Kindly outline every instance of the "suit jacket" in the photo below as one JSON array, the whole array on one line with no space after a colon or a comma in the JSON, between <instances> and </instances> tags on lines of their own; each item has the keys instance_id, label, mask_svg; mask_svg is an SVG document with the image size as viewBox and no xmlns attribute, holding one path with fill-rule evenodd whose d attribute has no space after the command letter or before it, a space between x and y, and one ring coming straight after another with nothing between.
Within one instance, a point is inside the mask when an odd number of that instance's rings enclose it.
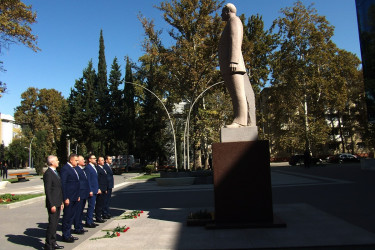
<instances>
[{"instance_id":1,"label":"suit jacket","mask_svg":"<svg viewBox=\"0 0 375 250\"><path fill-rule=\"evenodd\" d=\"M246 73L246 70L243 57L241 48L242 44L243 36L243 26L241 20L236 16L230 18L227 23L221 35L219 43L218 54L219 58L220 70L222 74L231 74L229 67L230 63L237 63L236 73L240 73L242 74Z\"/></svg>"},{"instance_id":2,"label":"suit jacket","mask_svg":"<svg viewBox=\"0 0 375 250\"><path fill-rule=\"evenodd\" d=\"M61 179L63 195L64 202L67 198L71 201L78 201L80 188L80 183L78 175L74 168L72 167L67 163L61 169L60 176L61 174Z\"/></svg>"},{"instance_id":3,"label":"suit jacket","mask_svg":"<svg viewBox=\"0 0 375 250\"><path fill-rule=\"evenodd\" d=\"M114 186L114 184L113 171L112 171L110 166L106 163L105 163L103 167L107 173L108 187L110 189L112 189Z\"/></svg>"},{"instance_id":4,"label":"suit jacket","mask_svg":"<svg viewBox=\"0 0 375 250\"><path fill-rule=\"evenodd\" d=\"M77 172L79 176L80 185L80 189L79 193L80 199L87 199L89 196L90 191L89 184L88 180L87 175L84 170L77 166L75 169Z\"/></svg>"},{"instance_id":5,"label":"suit jacket","mask_svg":"<svg viewBox=\"0 0 375 250\"><path fill-rule=\"evenodd\" d=\"M57 208L62 205L63 201L63 199L62 188L60 179L51 168L48 168L43 175L43 179L45 192L46 196L46 206L49 211L54 205Z\"/></svg>"},{"instance_id":6,"label":"suit jacket","mask_svg":"<svg viewBox=\"0 0 375 250\"><path fill-rule=\"evenodd\" d=\"M95 196L98 192L99 187L98 182L98 175L96 169L97 168L90 165L92 164L88 164L85 168L84 170L87 176L89 185L89 192L93 192L93 193Z\"/></svg>"},{"instance_id":7,"label":"suit jacket","mask_svg":"<svg viewBox=\"0 0 375 250\"><path fill-rule=\"evenodd\" d=\"M107 173L106 172L102 167L98 166L95 168L97 169L98 177L98 181L99 187L103 193L104 192L107 191L108 187Z\"/></svg>"}]
</instances>

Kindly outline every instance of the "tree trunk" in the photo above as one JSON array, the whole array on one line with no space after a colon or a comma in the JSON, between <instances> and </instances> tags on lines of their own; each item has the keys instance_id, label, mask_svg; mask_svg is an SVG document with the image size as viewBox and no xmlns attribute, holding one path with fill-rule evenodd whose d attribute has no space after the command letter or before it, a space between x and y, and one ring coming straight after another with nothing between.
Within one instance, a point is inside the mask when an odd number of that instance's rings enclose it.
<instances>
[{"instance_id":1,"label":"tree trunk","mask_svg":"<svg viewBox=\"0 0 375 250\"><path fill-rule=\"evenodd\" d=\"M198 143L194 146L194 170L196 170L196 169L201 167L201 151L200 147L201 145L202 144Z\"/></svg>"}]
</instances>

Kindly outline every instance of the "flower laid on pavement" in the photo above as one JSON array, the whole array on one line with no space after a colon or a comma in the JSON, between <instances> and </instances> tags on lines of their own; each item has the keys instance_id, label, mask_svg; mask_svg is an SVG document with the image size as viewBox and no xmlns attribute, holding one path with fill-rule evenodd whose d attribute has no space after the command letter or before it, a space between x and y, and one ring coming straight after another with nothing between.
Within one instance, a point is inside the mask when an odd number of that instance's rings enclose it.
<instances>
[{"instance_id":1,"label":"flower laid on pavement","mask_svg":"<svg viewBox=\"0 0 375 250\"><path fill-rule=\"evenodd\" d=\"M116 220L129 219L134 219L140 217L141 213L142 213L144 212L139 210L135 210L130 212L126 212L124 213L115 219L118 219Z\"/></svg>"},{"instance_id":2,"label":"flower laid on pavement","mask_svg":"<svg viewBox=\"0 0 375 250\"><path fill-rule=\"evenodd\" d=\"M106 232L106 234L104 236L92 238L89 240L94 240L106 238L110 238L119 237L121 235L120 232L125 232L129 230L131 228L124 226L119 226L119 224L116 228L109 230L101 230Z\"/></svg>"}]
</instances>

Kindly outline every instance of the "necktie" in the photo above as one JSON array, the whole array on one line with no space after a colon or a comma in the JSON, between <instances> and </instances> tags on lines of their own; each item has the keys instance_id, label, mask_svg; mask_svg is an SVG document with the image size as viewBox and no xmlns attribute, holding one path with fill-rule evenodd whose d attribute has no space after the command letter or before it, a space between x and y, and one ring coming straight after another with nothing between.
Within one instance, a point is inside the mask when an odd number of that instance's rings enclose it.
<instances>
[{"instance_id":1,"label":"necktie","mask_svg":"<svg viewBox=\"0 0 375 250\"><path fill-rule=\"evenodd\" d=\"M57 171L58 170L53 170L58 177L60 177Z\"/></svg>"},{"instance_id":2,"label":"necktie","mask_svg":"<svg viewBox=\"0 0 375 250\"><path fill-rule=\"evenodd\" d=\"M76 170L73 168L73 169L77 176L77 177L79 181L79 176Z\"/></svg>"},{"instance_id":3,"label":"necktie","mask_svg":"<svg viewBox=\"0 0 375 250\"><path fill-rule=\"evenodd\" d=\"M99 165L101 168L101 170L102 168L107 175L107 171L103 168L105 167Z\"/></svg>"},{"instance_id":4,"label":"necktie","mask_svg":"<svg viewBox=\"0 0 375 250\"><path fill-rule=\"evenodd\" d=\"M81 167L80 167L82 170L87 180L87 176L83 168Z\"/></svg>"}]
</instances>

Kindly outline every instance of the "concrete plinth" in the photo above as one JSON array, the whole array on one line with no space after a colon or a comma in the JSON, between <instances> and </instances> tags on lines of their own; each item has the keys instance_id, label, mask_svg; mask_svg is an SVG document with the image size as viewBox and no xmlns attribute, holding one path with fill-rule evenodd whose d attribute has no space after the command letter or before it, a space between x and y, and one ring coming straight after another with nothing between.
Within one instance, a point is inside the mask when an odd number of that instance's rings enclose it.
<instances>
[{"instance_id":1,"label":"concrete plinth","mask_svg":"<svg viewBox=\"0 0 375 250\"><path fill-rule=\"evenodd\" d=\"M270 169L270 158L268 141L253 141L249 142L213 143L214 192L215 194L215 223L221 227L223 223L230 225L246 225L259 227L263 224L270 228L274 222Z\"/></svg>"},{"instance_id":2,"label":"concrete plinth","mask_svg":"<svg viewBox=\"0 0 375 250\"><path fill-rule=\"evenodd\" d=\"M227 142L233 142L252 141L256 141L258 137L258 131L257 126L249 126L249 127L229 128L221 128L221 141L222 143Z\"/></svg>"}]
</instances>

